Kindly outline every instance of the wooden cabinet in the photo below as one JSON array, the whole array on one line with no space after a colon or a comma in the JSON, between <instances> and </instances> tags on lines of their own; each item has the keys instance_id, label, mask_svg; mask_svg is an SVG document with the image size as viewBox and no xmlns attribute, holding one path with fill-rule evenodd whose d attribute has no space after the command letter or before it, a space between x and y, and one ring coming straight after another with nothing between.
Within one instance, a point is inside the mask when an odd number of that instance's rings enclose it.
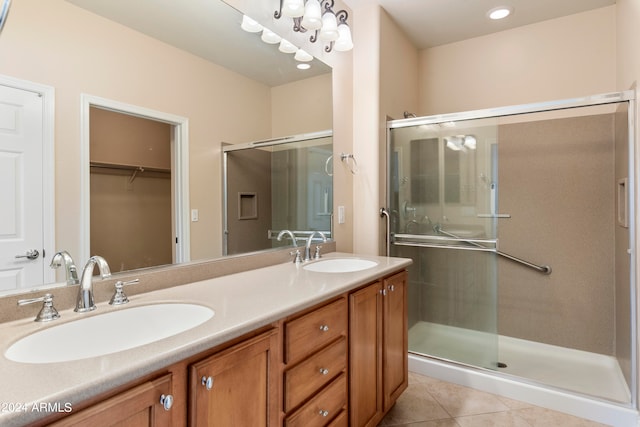
<instances>
[{"instance_id":1,"label":"wooden cabinet","mask_svg":"<svg viewBox=\"0 0 640 427\"><path fill-rule=\"evenodd\" d=\"M347 410L347 360L348 308L346 296L328 304L285 320L283 323L284 333L283 376L283 424L287 427L317 427L330 425L339 426Z\"/></svg>"},{"instance_id":2,"label":"wooden cabinet","mask_svg":"<svg viewBox=\"0 0 640 427\"><path fill-rule=\"evenodd\" d=\"M375 426L392 406L408 384L408 365L407 355L408 351L406 297L406 271L376 282L349 295L349 345L350 403L350 425L354 427L367 426Z\"/></svg>"},{"instance_id":3,"label":"wooden cabinet","mask_svg":"<svg viewBox=\"0 0 640 427\"><path fill-rule=\"evenodd\" d=\"M281 320L275 324L169 366L134 383L106 393L80 405L70 415L59 414L43 420L38 425L107 427L180 426L322 427L375 426L407 387L407 272L401 272ZM166 411L163 404L170 394L173 398L173 407Z\"/></svg>"},{"instance_id":4,"label":"wooden cabinet","mask_svg":"<svg viewBox=\"0 0 640 427\"><path fill-rule=\"evenodd\" d=\"M171 374L167 374L154 380L143 382L143 383L94 405L74 413L57 422L47 425L59 427L66 426L117 427L167 427L171 425L171 408L165 409L165 405L170 406L171 399L172 381Z\"/></svg>"},{"instance_id":5,"label":"wooden cabinet","mask_svg":"<svg viewBox=\"0 0 640 427\"><path fill-rule=\"evenodd\" d=\"M274 426L278 424L277 397L276 339L278 331L274 330L246 341L191 365L189 369L189 426L256 426Z\"/></svg>"},{"instance_id":6,"label":"wooden cabinet","mask_svg":"<svg viewBox=\"0 0 640 427\"><path fill-rule=\"evenodd\" d=\"M383 400L385 413L391 408L399 396L408 387L408 326L407 303L407 282L408 274L404 272L383 280L383 288L386 292L383 297L383 308L384 312L383 321L383 349L382 353L383 371Z\"/></svg>"}]
</instances>

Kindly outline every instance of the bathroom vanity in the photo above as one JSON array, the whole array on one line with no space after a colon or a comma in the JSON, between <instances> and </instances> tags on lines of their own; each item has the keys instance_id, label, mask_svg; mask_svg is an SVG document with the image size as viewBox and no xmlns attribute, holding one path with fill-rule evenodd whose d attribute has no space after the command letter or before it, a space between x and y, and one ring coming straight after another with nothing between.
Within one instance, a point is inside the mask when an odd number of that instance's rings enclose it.
<instances>
[{"instance_id":1,"label":"bathroom vanity","mask_svg":"<svg viewBox=\"0 0 640 427\"><path fill-rule=\"evenodd\" d=\"M173 303L199 304L215 311L213 317L198 326L172 336L131 349L89 358L52 363L21 363L2 358L0 362L4 386L0 392L0 401L15 404L0 414L0 424L10 426L33 425L89 425L176 426L190 425L251 426L376 426L407 385L406 267L412 262L407 259L332 253L316 263L319 269L309 268L314 262L299 265L289 262L137 295L126 306L113 307L101 302L93 315L145 305ZM39 325L29 318L3 324L0 331L3 354L12 343L25 336L56 324ZM56 322L81 321L86 315L61 310L62 319ZM348 264L357 265L358 271L348 271ZM320 265L325 260L339 260L334 264Z\"/></svg>"}]
</instances>

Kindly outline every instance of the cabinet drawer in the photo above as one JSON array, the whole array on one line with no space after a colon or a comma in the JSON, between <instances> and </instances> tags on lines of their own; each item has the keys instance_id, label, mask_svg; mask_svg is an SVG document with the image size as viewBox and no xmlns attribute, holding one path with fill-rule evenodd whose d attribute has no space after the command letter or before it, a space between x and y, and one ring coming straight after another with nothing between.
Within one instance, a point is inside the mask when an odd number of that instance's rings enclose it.
<instances>
[{"instance_id":1,"label":"cabinet drawer","mask_svg":"<svg viewBox=\"0 0 640 427\"><path fill-rule=\"evenodd\" d=\"M347 332L348 310L346 299L339 300L311 312L297 319L285 323L285 363L289 363L311 353L332 341L341 335L346 336Z\"/></svg>"},{"instance_id":2,"label":"cabinet drawer","mask_svg":"<svg viewBox=\"0 0 640 427\"><path fill-rule=\"evenodd\" d=\"M337 376L346 368L347 349L346 338L341 338L340 340L312 356L300 364L285 372L285 411L288 412L297 406L318 390L328 383Z\"/></svg>"},{"instance_id":3,"label":"cabinet drawer","mask_svg":"<svg viewBox=\"0 0 640 427\"><path fill-rule=\"evenodd\" d=\"M346 378L345 374L342 374L327 387L301 408L290 417L285 420L285 427L317 427L324 426L337 414L341 411L346 404L347 399Z\"/></svg>"}]
</instances>

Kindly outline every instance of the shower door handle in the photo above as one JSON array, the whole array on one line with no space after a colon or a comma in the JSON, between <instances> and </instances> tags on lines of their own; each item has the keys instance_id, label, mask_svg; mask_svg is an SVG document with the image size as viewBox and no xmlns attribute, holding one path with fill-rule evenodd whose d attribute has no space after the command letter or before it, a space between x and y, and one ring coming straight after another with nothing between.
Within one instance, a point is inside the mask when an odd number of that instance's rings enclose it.
<instances>
[{"instance_id":1,"label":"shower door handle","mask_svg":"<svg viewBox=\"0 0 640 427\"><path fill-rule=\"evenodd\" d=\"M499 214L477 214L476 216L479 218L511 218L511 214L501 214L497 213Z\"/></svg>"},{"instance_id":2,"label":"shower door handle","mask_svg":"<svg viewBox=\"0 0 640 427\"><path fill-rule=\"evenodd\" d=\"M386 220L386 229L385 233L386 245L386 252L385 256L390 256L390 217L389 213L386 208L382 207L381 207L379 211L381 219L383 216Z\"/></svg>"}]
</instances>

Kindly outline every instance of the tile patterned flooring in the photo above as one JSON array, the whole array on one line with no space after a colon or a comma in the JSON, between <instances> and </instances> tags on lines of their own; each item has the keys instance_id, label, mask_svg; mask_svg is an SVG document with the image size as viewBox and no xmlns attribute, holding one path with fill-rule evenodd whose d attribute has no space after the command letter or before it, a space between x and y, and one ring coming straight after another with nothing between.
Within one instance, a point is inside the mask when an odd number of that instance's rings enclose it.
<instances>
[{"instance_id":1,"label":"tile patterned flooring","mask_svg":"<svg viewBox=\"0 0 640 427\"><path fill-rule=\"evenodd\" d=\"M499 396L431 378L410 372L408 389L401 395L396 404L381 422L378 427L394 426L399 427L561 427L596 427L605 425Z\"/></svg>"}]
</instances>

